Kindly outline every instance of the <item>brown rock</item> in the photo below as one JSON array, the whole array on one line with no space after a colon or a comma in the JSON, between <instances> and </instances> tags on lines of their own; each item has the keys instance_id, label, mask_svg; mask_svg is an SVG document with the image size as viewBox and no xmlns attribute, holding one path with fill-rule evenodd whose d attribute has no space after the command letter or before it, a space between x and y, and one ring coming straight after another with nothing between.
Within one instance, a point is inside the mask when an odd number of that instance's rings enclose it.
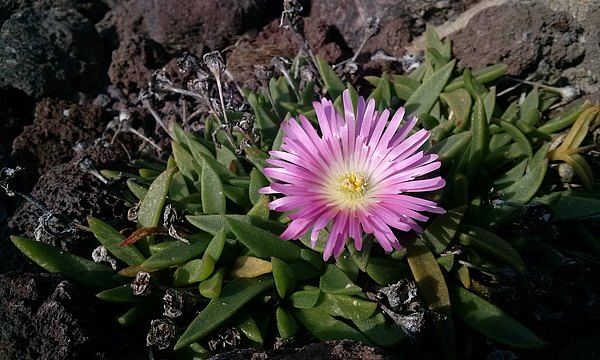
<instances>
[{"instance_id":1,"label":"brown rock","mask_svg":"<svg viewBox=\"0 0 600 360\"><path fill-rule=\"evenodd\" d=\"M496 63L504 63L508 65L508 73L519 76L525 72L537 72L536 77L542 77L549 78L555 71L568 67L581 59L584 49L579 40L582 30L566 13L557 13L542 5L535 3L510 2L503 5L484 10L471 19L467 27L452 35L454 54L459 58L462 65L477 68Z\"/></svg>"},{"instance_id":2,"label":"brown rock","mask_svg":"<svg viewBox=\"0 0 600 360\"><path fill-rule=\"evenodd\" d=\"M143 15L145 24L151 38L164 45L178 49L187 49L195 53L201 53L204 46L213 49L220 48L230 43L233 37L240 34L264 20L265 13L280 3L270 0L231 0L211 1L201 0L179 1L175 7L171 0L153 1L139 0L138 4Z\"/></svg>"},{"instance_id":3,"label":"brown rock","mask_svg":"<svg viewBox=\"0 0 600 360\"><path fill-rule=\"evenodd\" d=\"M90 104L79 105L66 101L46 98L37 103L33 125L24 126L23 132L13 141L13 154L21 163L30 168L37 168L41 174L54 166L71 160L75 154L73 149L78 142L92 143L101 131L106 120L103 116L101 108Z\"/></svg>"}]
</instances>

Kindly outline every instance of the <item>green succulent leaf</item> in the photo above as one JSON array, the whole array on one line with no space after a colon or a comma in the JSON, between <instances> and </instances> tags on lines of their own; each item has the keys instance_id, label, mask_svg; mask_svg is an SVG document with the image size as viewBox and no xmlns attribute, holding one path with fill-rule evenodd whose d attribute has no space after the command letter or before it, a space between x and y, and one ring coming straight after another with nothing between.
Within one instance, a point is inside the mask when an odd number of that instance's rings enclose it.
<instances>
[{"instance_id":1,"label":"green succulent leaf","mask_svg":"<svg viewBox=\"0 0 600 360\"><path fill-rule=\"evenodd\" d=\"M164 206L172 177L177 169L178 168L173 168L166 170L153 181L144 199L141 201L138 213L138 227L155 227L159 225L162 215L163 206Z\"/></svg>"},{"instance_id":2,"label":"green succulent leaf","mask_svg":"<svg viewBox=\"0 0 600 360\"><path fill-rule=\"evenodd\" d=\"M261 196L258 192L258 190L269 185L269 180L259 171L255 168L253 168L250 173L249 196L252 203L254 206L258 202Z\"/></svg>"},{"instance_id":3,"label":"green succulent leaf","mask_svg":"<svg viewBox=\"0 0 600 360\"><path fill-rule=\"evenodd\" d=\"M360 331L362 333L374 344L381 347L390 347L399 344L404 338L404 332L400 326L396 324L389 324L386 320L384 314L379 312L370 318L365 320L353 320L353 322Z\"/></svg>"},{"instance_id":4,"label":"green succulent leaf","mask_svg":"<svg viewBox=\"0 0 600 360\"><path fill-rule=\"evenodd\" d=\"M525 175L502 191L503 196L502 200L508 202L519 204L526 204L537 192L543 180L546 173L548 161L546 157L549 144L546 144L539 149L534 156L529 166L529 170ZM516 208L511 206L503 206L499 208L490 208L482 209L477 216L476 222L480 224L486 224L495 226L504 220L511 214L516 211Z\"/></svg>"},{"instance_id":5,"label":"green succulent leaf","mask_svg":"<svg viewBox=\"0 0 600 360\"><path fill-rule=\"evenodd\" d=\"M156 311L157 305L156 303L147 301L137 304L127 311L121 315L116 318L117 323L124 326L130 326L135 325L148 320L148 314Z\"/></svg>"},{"instance_id":6,"label":"green succulent leaf","mask_svg":"<svg viewBox=\"0 0 600 360\"><path fill-rule=\"evenodd\" d=\"M539 93L537 87L534 87L527 95L524 100L520 107L520 115L518 123L522 123L526 125L533 126L537 124L539 120Z\"/></svg>"},{"instance_id":7,"label":"green succulent leaf","mask_svg":"<svg viewBox=\"0 0 600 360\"><path fill-rule=\"evenodd\" d=\"M395 96L403 100L408 100L417 89L421 86L421 82L408 76L402 75L392 75L393 84L393 88Z\"/></svg>"},{"instance_id":8,"label":"green succulent leaf","mask_svg":"<svg viewBox=\"0 0 600 360\"><path fill-rule=\"evenodd\" d=\"M234 324L240 331L246 337L254 342L261 344L263 343L263 338L258 326L253 318L250 313L246 311L240 310L235 318Z\"/></svg>"},{"instance_id":9,"label":"green succulent leaf","mask_svg":"<svg viewBox=\"0 0 600 360\"><path fill-rule=\"evenodd\" d=\"M279 234L285 229L285 225L273 220L264 220L260 217L245 215L234 214L220 215L207 215L203 214L201 215L192 215L186 216L186 219L193 225L199 229L214 235L218 233L221 229L225 228L226 232L230 233L231 229L226 221L226 217L255 226L264 230L267 230Z\"/></svg>"},{"instance_id":10,"label":"green succulent leaf","mask_svg":"<svg viewBox=\"0 0 600 360\"><path fill-rule=\"evenodd\" d=\"M473 137L472 132L463 132L458 134L453 135L438 143L430 147L427 151L428 154L434 153L438 154L440 161L445 165L461 153L467 146L470 142Z\"/></svg>"},{"instance_id":11,"label":"green succulent leaf","mask_svg":"<svg viewBox=\"0 0 600 360\"><path fill-rule=\"evenodd\" d=\"M148 298L144 296L138 296L134 295L131 288L131 284L126 284L110 289L105 290L95 295L97 298L103 301L109 302L122 303L134 303L146 300Z\"/></svg>"},{"instance_id":12,"label":"green succulent leaf","mask_svg":"<svg viewBox=\"0 0 600 360\"><path fill-rule=\"evenodd\" d=\"M418 88L406 102L404 105L407 116L411 116L429 112L437 100L440 94L447 82L454 68L456 60L452 60L433 74Z\"/></svg>"},{"instance_id":13,"label":"green succulent leaf","mask_svg":"<svg viewBox=\"0 0 600 360\"><path fill-rule=\"evenodd\" d=\"M582 102L584 103L572 107L571 109L563 111L560 115L548 121L543 125L538 128L538 132L539 131L545 134L550 134L564 129L568 127L573 125L581 113L593 105L588 102Z\"/></svg>"},{"instance_id":14,"label":"green succulent leaf","mask_svg":"<svg viewBox=\"0 0 600 360\"><path fill-rule=\"evenodd\" d=\"M369 345L371 342L367 338L354 328L341 321L336 319L325 312L315 308L296 309L292 312L302 323L310 333L318 339L322 341L342 339L347 339L359 341Z\"/></svg>"},{"instance_id":15,"label":"green succulent leaf","mask_svg":"<svg viewBox=\"0 0 600 360\"><path fill-rule=\"evenodd\" d=\"M294 293L290 296L291 305L296 308L301 308L305 309L314 307L317 303L319 299L321 294L321 290L317 289L310 289L308 290L304 290L298 291Z\"/></svg>"},{"instance_id":16,"label":"green succulent leaf","mask_svg":"<svg viewBox=\"0 0 600 360\"><path fill-rule=\"evenodd\" d=\"M201 177L201 188L200 190L201 194L203 211L208 214L224 214L226 211L226 201L222 181L211 165L204 161L202 164L203 171Z\"/></svg>"},{"instance_id":17,"label":"green succulent leaf","mask_svg":"<svg viewBox=\"0 0 600 360\"><path fill-rule=\"evenodd\" d=\"M289 311L280 306L276 311L276 316L277 328L279 332L280 336L283 340L290 338L296 334L298 327L296 321Z\"/></svg>"},{"instance_id":18,"label":"green succulent leaf","mask_svg":"<svg viewBox=\"0 0 600 360\"><path fill-rule=\"evenodd\" d=\"M554 220L562 222L587 220L600 218L600 194L587 192L571 192L569 193L563 194L554 207Z\"/></svg>"},{"instance_id":19,"label":"green succulent leaf","mask_svg":"<svg viewBox=\"0 0 600 360\"><path fill-rule=\"evenodd\" d=\"M202 170L199 164L189 152L181 145L174 141L171 144L173 155L177 164L179 170L185 177L189 182L193 183L198 179L200 174Z\"/></svg>"},{"instance_id":20,"label":"green succulent leaf","mask_svg":"<svg viewBox=\"0 0 600 360\"><path fill-rule=\"evenodd\" d=\"M458 229L463 216L464 216L467 206L463 205L447 211L446 213L435 218L425 230L422 236L423 241L438 255L444 252L454 237Z\"/></svg>"},{"instance_id":21,"label":"green succulent leaf","mask_svg":"<svg viewBox=\"0 0 600 360\"><path fill-rule=\"evenodd\" d=\"M345 272L335 265L326 265L326 272L321 276L319 288L326 293L340 295L353 295L361 293L362 289L351 281L351 280Z\"/></svg>"},{"instance_id":22,"label":"green succulent leaf","mask_svg":"<svg viewBox=\"0 0 600 360\"><path fill-rule=\"evenodd\" d=\"M477 82L484 84L494 81L506 74L508 67L506 64L494 64L482 69L476 70L471 72L471 74ZM465 78L463 74L450 82L444 89L445 92L450 92L465 86Z\"/></svg>"},{"instance_id":23,"label":"green succulent leaf","mask_svg":"<svg viewBox=\"0 0 600 360\"><path fill-rule=\"evenodd\" d=\"M489 144L490 140L488 122L486 117L484 105L481 97L477 97L471 120L471 130L473 134L473 140L471 141L469 161L468 163L467 174L468 179L473 179L476 173L480 172L480 166L487 155L489 151Z\"/></svg>"},{"instance_id":24,"label":"green succulent leaf","mask_svg":"<svg viewBox=\"0 0 600 360\"><path fill-rule=\"evenodd\" d=\"M437 335L443 348L447 358L456 358L456 352L454 340L454 327L451 314L451 305L448 290L445 279L435 258L429 249L421 240L417 239L412 245L407 248L406 256L409 265L421 294L426 304L429 309L445 316L444 321L437 321L434 323Z\"/></svg>"},{"instance_id":25,"label":"green succulent leaf","mask_svg":"<svg viewBox=\"0 0 600 360\"><path fill-rule=\"evenodd\" d=\"M201 295L207 298L212 299L216 298L220 296L222 290L222 286L225 274L225 269L221 268L213 273L209 278L201 282L199 286L199 291Z\"/></svg>"},{"instance_id":26,"label":"green succulent leaf","mask_svg":"<svg viewBox=\"0 0 600 360\"><path fill-rule=\"evenodd\" d=\"M512 347L524 349L539 349L548 345L534 333L519 322L515 320L496 307L465 289L454 285L449 286L454 315L468 326L481 333L491 339L498 342Z\"/></svg>"},{"instance_id":27,"label":"green succulent leaf","mask_svg":"<svg viewBox=\"0 0 600 360\"><path fill-rule=\"evenodd\" d=\"M395 283L410 275L410 269L405 265L395 260L380 258L371 258L367 267L367 274L377 283L383 286Z\"/></svg>"},{"instance_id":28,"label":"green succulent leaf","mask_svg":"<svg viewBox=\"0 0 600 360\"><path fill-rule=\"evenodd\" d=\"M462 128L467 124L471 110L472 104L472 99L468 91L464 89L458 89L451 92L445 93L440 93L440 99L445 102L456 118L456 126Z\"/></svg>"},{"instance_id":29,"label":"green succulent leaf","mask_svg":"<svg viewBox=\"0 0 600 360\"><path fill-rule=\"evenodd\" d=\"M519 128L506 121L500 120L499 123L505 132L510 135L518 146L522 153L529 158L533 158L533 153L532 148L527 137L523 134Z\"/></svg>"},{"instance_id":30,"label":"green succulent leaf","mask_svg":"<svg viewBox=\"0 0 600 360\"><path fill-rule=\"evenodd\" d=\"M99 289L106 289L121 285L128 280L119 276L108 266L74 255L63 250L48 244L25 238L16 236L11 236L11 240L16 247L27 257L46 270L52 273L59 273L72 280L83 285Z\"/></svg>"},{"instance_id":31,"label":"green succulent leaf","mask_svg":"<svg viewBox=\"0 0 600 360\"><path fill-rule=\"evenodd\" d=\"M88 217L88 223L94 235L105 248L113 255L130 266L135 266L140 264L146 260L145 258L138 249L132 246L120 246L121 243L126 237L109 225L102 221L93 217Z\"/></svg>"},{"instance_id":32,"label":"green succulent leaf","mask_svg":"<svg viewBox=\"0 0 600 360\"><path fill-rule=\"evenodd\" d=\"M324 83L328 93L330 97L333 101L340 97L342 93L346 88L344 84L327 62L317 56L316 58L318 69L320 76Z\"/></svg>"},{"instance_id":33,"label":"green succulent leaf","mask_svg":"<svg viewBox=\"0 0 600 360\"><path fill-rule=\"evenodd\" d=\"M293 290L295 288L296 278L292 268L286 263L284 261L274 257L271 258L272 268L273 275L276 287L278 293L281 298L286 298Z\"/></svg>"},{"instance_id":34,"label":"green succulent leaf","mask_svg":"<svg viewBox=\"0 0 600 360\"><path fill-rule=\"evenodd\" d=\"M164 269L176 266L192 259L203 253L207 248L211 240L211 235L204 233L198 233L187 237L188 243L181 241L176 241L161 251L151 256L141 264L142 268L149 269Z\"/></svg>"},{"instance_id":35,"label":"green succulent leaf","mask_svg":"<svg viewBox=\"0 0 600 360\"><path fill-rule=\"evenodd\" d=\"M314 308L321 310L333 316L337 316L352 320L367 320L374 314L377 308L377 303L360 299L346 295L338 295L323 293L320 298L317 304Z\"/></svg>"},{"instance_id":36,"label":"green succulent leaf","mask_svg":"<svg viewBox=\"0 0 600 360\"><path fill-rule=\"evenodd\" d=\"M285 261L296 262L302 261L301 252L301 248L291 242L282 240L274 234L247 223L239 221L231 217L226 217L225 221L238 240L244 244L250 251L258 257L265 259L269 259L272 257L276 257Z\"/></svg>"},{"instance_id":37,"label":"green succulent leaf","mask_svg":"<svg viewBox=\"0 0 600 360\"><path fill-rule=\"evenodd\" d=\"M271 275L267 275L256 278L248 279L235 279L230 282L223 288L219 297L212 299L209 303L190 324L181 336L175 345L175 350L183 348L201 339L219 326L237 312L242 306L262 292L270 288L274 285L274 281Z\"/></svg>"},{"instance_id":38,"label":"green succulent leaf","mask_svg":"<svg viewBox=\"0 0 600 360\"><path fill-rule=\"evenodd\" d=\"M526 267L524 262L520 256L510 244L492 232L483 228L461 224L461 233L459 237L461 244L482 252L488 255L512 266L522 274L526 273Z\"/></svg>"},{"instance_id":39,"label":"green succulent leaf","mask_svg":"<svg viewBox=\"0 0 600 360\"><path fill-rule=\"evenodd\" d=\"M129 189L134 195L138 200L143 200L147 194L148 190L147 188L139 184L133 179L128 179L127 181L127 185Z\"/></svg>"}]
</instances>

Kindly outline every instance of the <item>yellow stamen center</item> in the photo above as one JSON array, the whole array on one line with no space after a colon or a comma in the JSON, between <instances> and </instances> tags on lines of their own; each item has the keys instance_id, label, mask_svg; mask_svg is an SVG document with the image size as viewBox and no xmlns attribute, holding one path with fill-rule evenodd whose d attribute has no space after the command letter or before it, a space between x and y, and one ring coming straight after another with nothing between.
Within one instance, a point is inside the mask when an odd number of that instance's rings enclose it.
<instances>
[{"instance_id":1,"label":"yellow stamen center","mask_svg":"<svg viewBox=\"0 0 600 360\"><path fill-rule=\"evenodd\" d=\"M345 199L350 200L354 200L361 197L364 193L368 185L366 177L362 174L354 172L344 172L339 178L339 192Z\"/></svg>"}]
</instances>

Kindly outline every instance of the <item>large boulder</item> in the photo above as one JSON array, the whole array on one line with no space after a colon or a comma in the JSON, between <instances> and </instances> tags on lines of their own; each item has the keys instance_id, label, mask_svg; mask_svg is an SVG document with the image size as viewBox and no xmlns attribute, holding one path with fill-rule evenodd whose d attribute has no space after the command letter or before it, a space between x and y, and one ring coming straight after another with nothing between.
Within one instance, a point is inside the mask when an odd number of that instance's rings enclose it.
<instances>
[{"instance_id":1,"label":"large boulder","mask_svg":"<svg viewBox=\"0 0 600 360\"><path fill-rule=\"evenodd\" d=\"M48 95L66 97L78 90L87 90L98 87L105 79L104 53L97 33L92 23L77 11L70 9L53 8L46 10L27 9L15 13L4 22L0 30L0 88L16 88L35 98L39 98Z\"/></svg>"}]
</instances>

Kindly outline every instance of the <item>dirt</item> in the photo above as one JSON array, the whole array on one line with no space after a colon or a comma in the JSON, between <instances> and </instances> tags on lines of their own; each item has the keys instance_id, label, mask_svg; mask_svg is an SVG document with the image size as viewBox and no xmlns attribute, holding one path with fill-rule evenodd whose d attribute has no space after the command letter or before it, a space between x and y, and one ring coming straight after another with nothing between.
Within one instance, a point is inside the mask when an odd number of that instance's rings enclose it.
<instances>
[{"instance_id":1,"label":"dirt","mask_svg":"<svg viewBox=\"0 0 600 360\"><path fill-rule=\"evenodd\" d=\"M125 169L140 154L162 155L132 133L115 134L110 127L125 108L132 113L132 126L168 151L168 139L137 98L155 70L167 65L170 73L178 76L174 59L187 50L199 57L208 50L223 49L231 73L241 84L255 89L259 84L254 74L254 64L269 64L274 56L293 57L298 50L298 37L279 28L280 1L270 0L228 0L211 7L205 0L189 1L184 7L172 6L170 1L108 0L21 0L13 2L0 0L0 42L21 50L29 46L36 51L7 54L5 45L0 52L0 77L0 167L21 165L26 168L14 184L16 190L30 194L71 222L84 223L89 214L112 221L119 227L126 227L126 209L117 184L105 184L79 167L80 160L88 156L100 168ZM0 358L56 358L99 358L114 359L139 357L144 349L122 345L116 351L103 352L99 344L130 344L120 331L112 331L112 316L94 311L98 304L74 284L64 282L59 275L23 274L23 270L40 271L17 253L8 238L9 233L32 236L43 211L31 203L0 193L0 322L11 326L0 334ZM525 78L576 85L590 98L598 101L600 6L590 6L584 17L573 18L539 4L517 2L481 11L460 31L451 36L460 65L477 68L500 61L509 65L509 73ZM362 66L358 75L387 71L402 72L402 67L392 62L369 61L378 49L398 58L424 29L425 22L437 25L456 18L476 0L443 1L341 0L322 2L304 0L304 35L314 53L333 64L345 60L360 51L358 58ZM247 349L222 358L304 358L310 356L316 359L387 358L383 352L351 342L318 343L299 350L261 352ZM92 240L88 233L79 232L54 244L88 257ZM570 348L590 360L598 350L583 338L568 337L562 355ZM378 15L382 24L378 32L360 49L368 16ZM180 103L168 100L161 110L167 120L181 120ZM27 25L26 18L48 25L45 31Z\"/></svg>"}]
</instances>

